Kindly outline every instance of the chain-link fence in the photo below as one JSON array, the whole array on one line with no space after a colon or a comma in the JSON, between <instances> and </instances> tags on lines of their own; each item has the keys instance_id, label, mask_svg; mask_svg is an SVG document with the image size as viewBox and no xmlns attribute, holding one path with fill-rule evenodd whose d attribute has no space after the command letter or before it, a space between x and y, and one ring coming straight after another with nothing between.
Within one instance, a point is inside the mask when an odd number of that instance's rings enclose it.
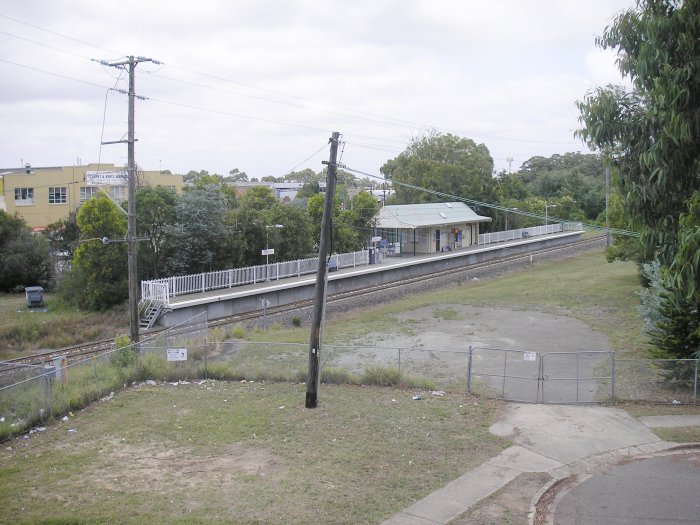
<instances>
[{"instance_id":1,"label":"chain-link fence","mask_svg":"<svg viewBox=\"0 0 700 525\"><path fill-rule=\"evenodd\" d=\"M453 388L464 388L466 377L467 351L448 351L444 350L367 346L353 346L325 344L322 349L320 375L323 383L377 384L419 386L444 389ZM207 377L219 379L263 379L293 381L305 381L308 373L308 344L288 343L254 342L240 340L210 343L207 355Z\"/></svg>"},{"instance_id":2,"label":"chain-link fence","mask_svg":"<svg viewBox=\"0 0 700 525\"><path fill-rule=\"evenodd\" d=\"M61 416L102 398L111 396L117 390L136 381L151 379L170 380L202 377L205 367L201 359L206 353L207 324L206 313L150 338L145 338L139 345L126 345L100 354L87 357L58 356L50 363L40 366L28 366L6 365L0 369L0 439L22 432L39 424L49 418ZM179 360L188 354L191 358L186 361Z\"/></svg>"},{"instance_id":3,"label":"chain-link fence","mask_svg":"<svg viewBox=\"0 0 700 525\"><path fill-rule=\"evenodd\" d=\"M518 350L469 347L462 350L337 345L327 344L322 347L320 377L323 383L400 386L424 390L448 390L463 389L486 396L518 401L556 403L590 403L614 400L694 404L698 402L699 360L638 360L616 359L613 352L559 352L541 353ZM26 430L51 417L56 417L113 394L118 389L135 382L210 379L233 380L306 381L308 370L308 344L237 340L210 341L205 313L142 341L138 346L129 345L87 358L58 357L51 363L40 366L0 366L0 439Z\"/></svg>"},{"instance_id":4,"label":"chain-link fence","mask_svg":"<svg viewBox=\"0 0 700 525\"><path fill-rule=\"evenodd\" d=\"M491 397L514 401L568 404L626 401L678 404L698 404L699 360L679 360L667 359L645 360L616 359L614 352L605 351L552 352L544 353L507 349L470 347L469 369L467 375L467 387L468 391Z\"/></svg>"},{"instance_id":5,"label":"chain-link fence","mask_svg":"<svg viewBox=\"0 0 700 525\"><path fill-rule=\"evenodd\" d=\"M615 363L615 389L616 399L630 401L643 401L657 403L686 404L696 404L700 402L699 395L699 376L700 360L684 359L664 359L642 360L618 359Z\"/></svg>"}]
</instances>

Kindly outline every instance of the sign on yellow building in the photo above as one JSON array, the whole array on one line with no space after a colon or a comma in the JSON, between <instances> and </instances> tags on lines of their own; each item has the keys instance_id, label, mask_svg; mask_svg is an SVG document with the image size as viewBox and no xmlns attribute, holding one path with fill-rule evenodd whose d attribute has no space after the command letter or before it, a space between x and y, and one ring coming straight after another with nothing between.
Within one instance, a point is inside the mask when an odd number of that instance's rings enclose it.
<instances>
[{"instance_id":1,"label":"sign on yellow building","mask_svg":"<svg viewBox=\"0 0 700 525\"><path fill-rule=\"evenodd\" d=\"M27 167L14 169L0 169L0 186L4 200L0 198L0 208L12 215L17 214L35 231L41 231L48 225L62 219L67 219L70 213L78 209L83 202L95 196L102 190L107 191L115 201L125 201L127 197L127 171L110 164L91 164L83 166L57 167ZM159 171L137 171L137 186L166 186L180 193L184 185L182 176L163 173Z\"/></svg>"}]
</instances>

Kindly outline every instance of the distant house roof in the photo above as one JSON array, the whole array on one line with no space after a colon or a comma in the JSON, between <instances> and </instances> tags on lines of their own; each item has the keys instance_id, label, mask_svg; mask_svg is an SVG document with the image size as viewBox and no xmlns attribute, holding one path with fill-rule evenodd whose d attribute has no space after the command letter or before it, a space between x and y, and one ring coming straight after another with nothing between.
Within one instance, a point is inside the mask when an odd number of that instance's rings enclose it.
<instances>
[{"instance_id":1,"label":"distant house roof","mask_svg":"<svg viewBox=\"0 0 700 525\"><path fill-rule=\"evenodd\" d=\"M382 228L410 229L433 226L442 226L468 223L487 222L493 220L489 217L479 216L463 202L445 202L441 203L433 203L383 206L377 217L377 227Z\"/></svg>"}]
</instances>

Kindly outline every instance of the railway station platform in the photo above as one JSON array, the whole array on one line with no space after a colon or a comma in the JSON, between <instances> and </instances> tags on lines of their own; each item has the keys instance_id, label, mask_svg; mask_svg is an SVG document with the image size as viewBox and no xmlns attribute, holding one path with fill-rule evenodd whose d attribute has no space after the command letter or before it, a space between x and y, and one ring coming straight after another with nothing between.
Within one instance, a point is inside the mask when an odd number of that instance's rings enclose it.
<instances>
[{"instance_id":1,"label":"railway station platform","mask_svg":"<svg viewBox=\"0 0 700 525\"><path fill-rule=\"evenodd\" d=\"M453 251L414 256L405 253L400 257L387 257L378 263L340 269L328 273L327 294L331 295L433 274L442 271L462 268L507 256L526 254L545 248L571 243L579 240L584 231L566 231L486 245L476 245ZM316 275L312 274L260 282L253 284L171 297L157 324L167 328L174 326L205 312L209 320L247 313L314 299Z\"/></svg>"}]
</instances>

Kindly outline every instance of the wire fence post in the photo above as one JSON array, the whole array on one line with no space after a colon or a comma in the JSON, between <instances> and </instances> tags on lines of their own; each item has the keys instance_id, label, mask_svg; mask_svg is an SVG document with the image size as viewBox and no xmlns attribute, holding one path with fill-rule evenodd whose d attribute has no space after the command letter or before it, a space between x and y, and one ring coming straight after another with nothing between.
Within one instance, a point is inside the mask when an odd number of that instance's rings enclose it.
<instances>
[{"instance_id":1,"label":"wire fence post","mask_svg":"<svg viewBox=\"0 0 700 525\"><path fill-rule=\"evenodd\" d=\"M398 351L398 380L400 386L401 384L401 348L399 348Z\"/></svg>"},{"instance_id":2,"label":"wire fence post","mask_svg":"<svg viewBox=\"0 0 700 525\"><path fill-rule=\"evenodd\" d=\"M46 405L48 410L48 417L51 418L53 417L52 404L52 398L51 373L45 373L43 376L46 401Z\"/></svg>"},{"instance_id":3,"label":"wire fence post","mask_svg":"<svg viewBox=\"0 0 700 525\"><path fill-rule=\"evenodd\" d=\"M613 351L610 353L611 357L611 396L610 401L613 402L615 398L615 378L616 372L615 367L616 363L615 356L615 352Z\"/></svg>"},{"instance_id":4,"label":"wire fence post","mask_svg":"<svg viewBox=\"0 0 700 525\"><path fill-rule=\"evenodd\" d=\"M468 353L467 374L467 392L471 393L471 383L472 369L472 365L473 347L470 345L468 349Z\"/></svg>"},{"instance_id":5,"label":"wire fence post","mask_svg":"<svg viewBox=\"0 0 700 525\"><path fill-rule=\"evenodd\" d=\"M204 350L204 379L207 380L208 378L208 354L209 344L207 339L205 337Z\"/></svg>"},{"instance_id":6,"label":"wire fence post","mask_svg":"<svg viewBox=\"0 0 700 525\"><path fill-rule=\"evenodd\" d=\"M694 406L697 402L698 380L698 364L700 363L700 359L696 359L695 362L694 386L693 399Z\"/></svg>"}]
</instances>

